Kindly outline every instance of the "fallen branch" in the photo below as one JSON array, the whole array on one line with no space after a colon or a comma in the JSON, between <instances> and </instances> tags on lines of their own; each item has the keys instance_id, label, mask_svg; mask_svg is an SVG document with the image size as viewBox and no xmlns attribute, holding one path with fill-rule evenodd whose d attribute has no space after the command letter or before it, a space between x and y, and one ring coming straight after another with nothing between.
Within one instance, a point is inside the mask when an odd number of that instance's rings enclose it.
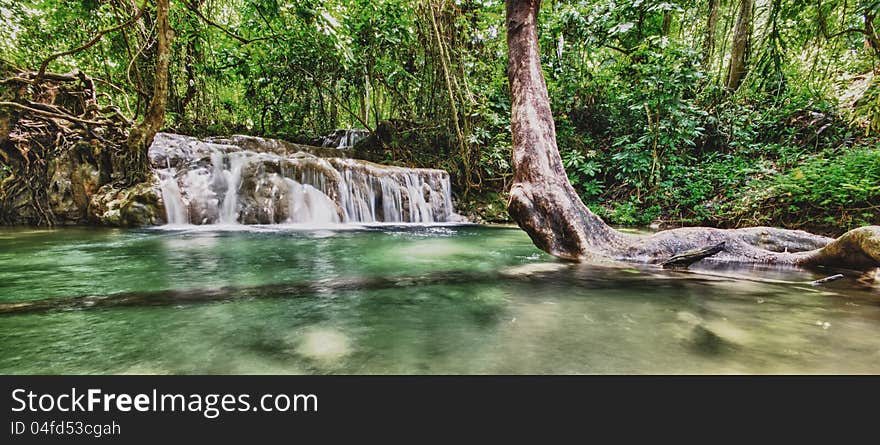
<instances>
[{"instance_id":1,"label":"fallen branch","mask_svg":"<svg viewBox=\"0 0 880 445\"><path fill-rule=\"evenodd\" d=\"M665 269L686 268L696 262L719 253L724 249L725 242L722 242L713 246L706 248L690 250L676 255L658 264Z\"/></svg>"},{"instance_id":2,"label":"fallen branch","mask_svg":"<svg viewBox=\"0 0 880 445\"><path fill-rule=\"evenodd\" d=\"M828 283L840 280L846 277L842 274L837 274L832 276L831 276L818 280L816 280L810 283L811 285L816 286L822 285Z\"/></svg>"},{"instance_id":3,"label":"fallen branch","mask_svg":"<svg viewBox=\"0 0 880 445\"><path fill-rule=\"evenodd\" d=\"M536 283L535 278L557 282L568 280L578 280L578 274L572 273L571 264L562 262L534 263L491 271L442 271L412 276L344 277L254 285L124 292L100 295L57 296L41 299L0 303L0 317L63 310L81 310L114 307L137 307L191 304L203 304L248 299L308 298L331 292L335 293L356 291L415 288L450 283L497 283L501 281L526 285ZM723 280L746 281L768 284L801 286L843 279L843 274L816 281L786 281L752 276L719 274L708 271L677 270L652 274L640 275L648 281L646 285L653 285L658 277L669 278L685 283L695 280ZM632 277L621 267L606 264L593 265L604 269L607 274L620 273Z\"/></svg>"},{"instance_id":4,"label":"fallen branch","mask_svg":"<svg viewBox=\"0 0 880 445\"><path fill-rule=\"evenodd\" d=\"M179 290L142 291L126 292L103 295L86 295L0 303L0 316L59 310L89 309L105 307L157 306L203 303L259 298L299 298L322 294L329 291L338 292L404 288L434 285L449 282L495 282L502 276L496 272L441 272L426 275L394 277L358 277L323 279L305 282L281 283L250 286L233 286Z\"/></svg>"}]
</instances>

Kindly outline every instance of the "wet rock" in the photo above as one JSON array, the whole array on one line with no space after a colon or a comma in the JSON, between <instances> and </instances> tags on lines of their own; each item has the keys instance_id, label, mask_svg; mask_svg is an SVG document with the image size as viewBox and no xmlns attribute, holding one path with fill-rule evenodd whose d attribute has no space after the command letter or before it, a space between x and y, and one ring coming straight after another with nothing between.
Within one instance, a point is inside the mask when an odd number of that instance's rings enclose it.
<instances>
[{"instance_id":1,"label":"wet rock","mask_svg":"<svg viewBox=\"0 0 880 445\"><path fill-rule=\"evenodd\" d=\"M165 220L165 209L161 197L158 181L154 181L142 183L128 188L119 188L109 184L101 188L91 199L90 212L93 220L104 225L123 227L139 227L163 224Z\"/></svg>"},{"instance_id":2,"label":"wet rock","mask_svg":"<svg viewBox=\"0 0 880 445\"><path fill-rule=\"evenodd\" d=\"M235 136L202 140L186 136L158 133L149 151L150 162L156 177L151 182L126 189L110 184L111 158L96 139L80 143L50 159L46 169L47 186L38 188L47 204L32 206L34 198L28 189L20 187L3 202L0 215L4 224L30 224L45 218L57 224L77 224L88 223L132 227L168 223L179 224L243 223L248 224L362 222L457 222L462 220L453 209L449 174L442 170L392 167L346 158L346 150L305 146L282 141L246 136ZM0 176L0 190L4 189L4 177Z\"/></svg>"},{"instance_id":3,"label":"wet rock","mask_svg":"<svg viewBox=\"0 0 880 445\"><path fill-rule=\"evenodd\" d=\"M569 265L559 262L548 262L544 263L530 263L519 266L512 267L501 270L502 275L511 277L522 276L540 275L543 274L554 273L566 268Z\"/></svg>"},{"instance_id":4,"label":"wet rock","mask_svg":"<svg viewBox=\"0 0 880 445\"><path fill-rule=\"evenodd\" d=\"M270 153L285 156L293 155L297 153L303 153L321 157L352 157L353 151L349 147L323 146L320 143L311 145L304 145L281 140L242 135L234 135L227 138L215 137L205 139L205 142L211 143L228 145L238 147L238 149L257 152ZM183 136L169 134L162 134L168 137L178 138Z\"/></svg>"},{"instance_id":5,"label":"wet rock","mask_svg":"<svg viewBox=\"0 0 880 445\"><path fill-rule=\"evenodd\" d=\"M51 160L48 167L49 177L48 203L52 212L60 223L78 223L86 221L88 217L88 209L91 198L101 186L102 180L101 172L97 160L100 156L100 147L85 143L80 143L70 150Z\"/></svg>"}]
</instances>

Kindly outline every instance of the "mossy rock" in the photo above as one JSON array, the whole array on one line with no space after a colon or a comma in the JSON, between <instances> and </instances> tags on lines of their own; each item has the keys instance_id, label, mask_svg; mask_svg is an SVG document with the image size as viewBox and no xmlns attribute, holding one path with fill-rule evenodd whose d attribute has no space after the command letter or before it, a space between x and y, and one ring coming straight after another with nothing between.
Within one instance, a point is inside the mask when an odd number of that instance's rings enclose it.
<instances>
[{"instance_id":1,"label":"mossy rock","mask_svg":"<svg viewBox=\"0 0 880 445\"><path fill-rule=\"evenodd\" d=\"M138 184L134 186L125 188L118 188L111 184L102 187L92 198L90 208L91 217L96 222L103 225L122 227L140 227L158 225L165 223L165 209L161 197L161 192L158 185L155 181L151 181Z\"/></svg>"}]
</instances>

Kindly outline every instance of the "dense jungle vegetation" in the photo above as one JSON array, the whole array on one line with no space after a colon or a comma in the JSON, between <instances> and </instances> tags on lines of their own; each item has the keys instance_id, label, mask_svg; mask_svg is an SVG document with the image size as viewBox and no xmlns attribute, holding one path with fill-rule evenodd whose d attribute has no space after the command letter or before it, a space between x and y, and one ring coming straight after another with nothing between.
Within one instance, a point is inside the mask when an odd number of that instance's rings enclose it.
<instances>
[{"instance_id":1,"label":"dense jungle vegetation","mask_svg":"<svg viewBox=\"0 0 880 445\"><path fill-rule=\"evenodd\" d=\"M736 226L766 224L839 233L854 226L880 223L880 86L874 74L880 61L880 36L876 30L880 0L707 0L693 2L645 0L544 1L539 24L543 63L551 97L560 150L571 181L590 208L611 223ZM165 130L194 135L252 134L305 142L338 128L366 128L377 135L359 146L385 163L445 168L452 174L459 204L489 220L505 219L504 194L511 176L510 104L503 1L496 0L228 0L173 0L169 8L170 43ZM10 67L63 73L77 68L94 76L96 88L133 121L144 119L154 101L156 66L161 47L153 0L0 0L0 59Z\"/></svg>"}]
</instances>

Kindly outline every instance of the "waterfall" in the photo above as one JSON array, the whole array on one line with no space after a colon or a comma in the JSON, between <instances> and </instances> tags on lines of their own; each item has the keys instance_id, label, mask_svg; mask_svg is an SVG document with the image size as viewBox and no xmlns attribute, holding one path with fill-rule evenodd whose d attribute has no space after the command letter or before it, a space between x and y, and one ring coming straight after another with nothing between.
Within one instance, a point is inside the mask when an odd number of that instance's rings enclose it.
<instances>
[{"instance_id":1,"label":"waterfall","mask_svg":"<svg viewBox=\"0 0 880 445\"><path fill-rule=\"evenodd\" d=\"M366 138L369 132L362 130L345 130L342 138L336 148L349 148L354 147L356 143Z\"/></svg>"},{"instance_id":2,"label":"waterfall","mask_svg":"<svg viewBox=\"0 0 880 445\"><path fill-rule=\"evenodd\" d=\"M223 170L224 160L216 151L212 156L212 160L216 162L213 166L215 174L221 175L225 180L226 187L220 213L220 222L226 224L235 224L238 220L238 194L241 184L241 179L242 171L248 161L248 157L247 153L233 153L228 156L229 166L228 170Z\"/></svg>"},{"instance_id":3,"label":"waterfall","mask_svg":"<svg viewBox=\"0 0 880 445\"><path fill-rule=\"evenodd\" d=\"M358 129L339 129L326 136L314 140L313 143L325 148L330 148L345 149L354 147L358 142L366 138L370 133L370 131Z\"/></svg>"},{"instance_id":4,"label":"waterfall","mask_svg":"<svg viewBox=\"0 0 880 445\"><path fill-rule=\"evenodd\" d=\"M150 150L151 163L158 176L169 224L274 224L295 223L315 224L384 222L411 223L459 222L463 219L454 212L448 172L434 169L414 169L386 166L360 160L341 158L321 158L309 153L309 147L252 137L237 136L227 139L202 140L173 134L158 133Z\"/></svg>"},{"instance_id":5,"label":"waterfall","mask_svg":"<svg viewBox=\"0 0 880 445\"><path fill-rule=\"evenodd\" d=\"M166 209L166 216L168 224L175 225L187 224L189 220L186 207L183 202L181 192L175 177L176 173L175 169L171 168L165 170L159 170L159 177L163 201Z\"/></svg>"}]
</instances>

